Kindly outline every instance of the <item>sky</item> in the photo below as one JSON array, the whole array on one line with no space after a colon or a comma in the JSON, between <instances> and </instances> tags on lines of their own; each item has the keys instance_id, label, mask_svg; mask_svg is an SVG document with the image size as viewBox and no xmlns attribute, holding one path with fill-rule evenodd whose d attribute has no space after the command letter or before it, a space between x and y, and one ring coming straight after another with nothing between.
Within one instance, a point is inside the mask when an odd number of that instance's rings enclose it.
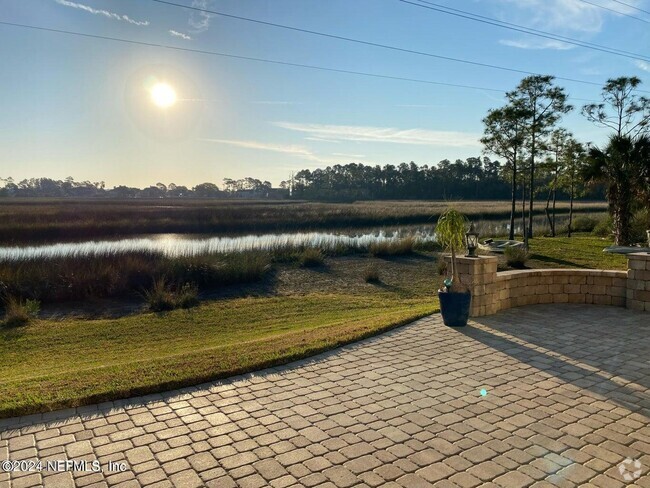
<instances>
[{"instance_id":1,"label":"sky","mask_svg":"<svg viewBox=\"0 0 650 488\"><path fill-rule=\"evenodd\" d=\"M158 183L192 186L207 181L220 185L224 178L254 177L277 185L297 171L353 162L382 165L413 161L420 165L481 155L482 119L489 109L504 105L504 91L515 89L523 74L368 46L187 9L147 0L2 0L0 21L188 49L474 87L464 88L317 70L38 30L0 24L0 178L71 177L79 181L105 181L107 189L119 185L143 187ZM587 100L599 101L600 86L610 77L639 76L645 83L643 88L650 91L650 63L546 39L434 11L397 0L170 0L174 3L376 43L526 71L592 82L596 85L557 80L558 85L565 87L576 110L561 121L580 140L602 144L609 132L587 122L578 111ZM430 0L435 3L575 39L650 56L650 13L650 0L577 0ZM152 99L151 88L162 85L173 90L177 101L163 108Z\"/></svg>"}]
</instances>

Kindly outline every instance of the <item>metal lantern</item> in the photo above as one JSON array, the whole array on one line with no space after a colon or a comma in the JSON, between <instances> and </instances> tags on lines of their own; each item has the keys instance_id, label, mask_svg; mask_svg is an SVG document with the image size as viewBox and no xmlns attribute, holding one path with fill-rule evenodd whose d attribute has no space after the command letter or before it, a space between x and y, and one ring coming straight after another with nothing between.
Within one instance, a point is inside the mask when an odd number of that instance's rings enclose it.
<instances>
[{"instance_id":1,"label":"metal lantern","mask_svg":"<svg viewBox=\"0 0 650 488\"><path fill-rule=\"evenodd\" d=\"M470 257L476 257L476 250L478 247L478 240L479 234L475 230L473 222L472 222L466 235L466 243L468 254L465 256Z\"/></svg>"}]
</instances>

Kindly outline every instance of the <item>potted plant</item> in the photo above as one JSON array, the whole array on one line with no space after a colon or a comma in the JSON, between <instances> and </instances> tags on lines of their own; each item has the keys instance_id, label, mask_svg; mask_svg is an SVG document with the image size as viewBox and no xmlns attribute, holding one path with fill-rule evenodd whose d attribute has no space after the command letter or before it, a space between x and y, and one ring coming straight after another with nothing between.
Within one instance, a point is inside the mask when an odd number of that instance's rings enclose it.
<instances>
[{"instance_id":1,"label":"potted plant","mask_svg":"<svg viewBox=\"0 0 650 488\"><path fill-rule=\"evenodd\" d=\"M451 208L444 212L439 218L435 231L438 242L447 250L451 251L451 275L444 282L438 293L443 321L446 326L459 327L467 325L470 310L471 296L469 288L460 281L456 259L456 251L463 248L467 222L467 218L457 210Z\"/></svg>"}]
</instances>

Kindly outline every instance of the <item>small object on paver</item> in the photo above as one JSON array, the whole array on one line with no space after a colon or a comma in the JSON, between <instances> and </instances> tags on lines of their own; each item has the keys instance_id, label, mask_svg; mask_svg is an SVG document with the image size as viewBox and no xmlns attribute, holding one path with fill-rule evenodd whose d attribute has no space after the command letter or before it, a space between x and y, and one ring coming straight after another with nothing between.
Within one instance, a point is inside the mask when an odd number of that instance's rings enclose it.
<instances>
[{"instance_id":1,"label":"small object on paver","mask_svg":"<svg viewBox=\"0 0 650 488\"><path fill-rule=\"evenodd\" d=\"M487 396L487 390L485 389L481 389L480 391L480 395L483 397Z\"/></svg>"}]
</instances>

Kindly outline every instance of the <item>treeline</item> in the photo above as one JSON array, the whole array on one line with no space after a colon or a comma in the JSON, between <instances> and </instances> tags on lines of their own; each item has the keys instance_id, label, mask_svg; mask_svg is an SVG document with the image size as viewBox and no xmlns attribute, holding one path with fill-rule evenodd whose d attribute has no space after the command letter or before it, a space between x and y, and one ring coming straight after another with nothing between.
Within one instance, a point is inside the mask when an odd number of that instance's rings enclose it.
<instances>
[{"instance_id":1,"label":"treeline","mask_svg":"<svg viewBox=\"0 0 650 488\"><path fill-rule=\"evenodd\" d=\"M297 172L292 180L283 181L277 189L269 182L249 177L236 180L227 178L223 180L222 186L207 182L190 188L181 185L160 183L144 188L117 186L107 190L104 182L76 181L71 177L61 180L46 178L33 178L15 182L12 178L0 179L4 184L0 189L0 197L56 197L156 198L288 198L327 201L342 201L388 199L463 199L468 200L509 198L508 168L488 157L470 157L463 161L459 159L454 162L444 160L435 165L418 165L413 162L396 165L372 166L353 163ZM588 199L603 199L603 193L599 188L584 195ZM567 194L560 191L559 199L567 199ZM546 174L541 177L541 184L551 176Z\"/></svg>"},{"instance_id":2,"label":"treeline","mask_svg":"<svg viewBox=\"0 0 650 488\"><path fill-rule=\"evenodd\" d=\"M273 188L270 182L256 179L250 177L237 180L224 179L222 190L216 184L208 182L199 184L191 188L173 183L167 184L159 183L142 189L134 187L116 186L111 189L107 189L104 182L75 181L73 177L69 177L64 180L55 180L48 178L37 178L25 179L17 183L10 177L5 179L0 178L0 183L4 181L4 186L0 187L0 197L48 197L52 198L67 197L148 198L228 198L237 197L260 198L280 198L288 196L288 190Z\"/></svg>"},{"instance_id":3,"label":"treeline","mask_svg":"<svg viewBox=\"0 0 650 488\"><path fill-rule=\"evenodd\" d=\"M488 157L471 157L464 160L457 159L454 163L448 160L441 161L436 165L427 165L419 166L413 162L398 165L370 166L359 164L336 165L322 169L300 171L296 173L292 182L288 181L281 184L284 188L292 186L292 196L301 199L328 200L391 199L448 199L453 200L508 199L510 195L509 168L505 167L498 161L493 161ZM603 191L597 187L583 196L592 199L603 199ZM539 175L540 183L546 183L553 176L548 174ZM559 198L567 198L567 194L560 191Z\"/></svg>"}]
</instances>

